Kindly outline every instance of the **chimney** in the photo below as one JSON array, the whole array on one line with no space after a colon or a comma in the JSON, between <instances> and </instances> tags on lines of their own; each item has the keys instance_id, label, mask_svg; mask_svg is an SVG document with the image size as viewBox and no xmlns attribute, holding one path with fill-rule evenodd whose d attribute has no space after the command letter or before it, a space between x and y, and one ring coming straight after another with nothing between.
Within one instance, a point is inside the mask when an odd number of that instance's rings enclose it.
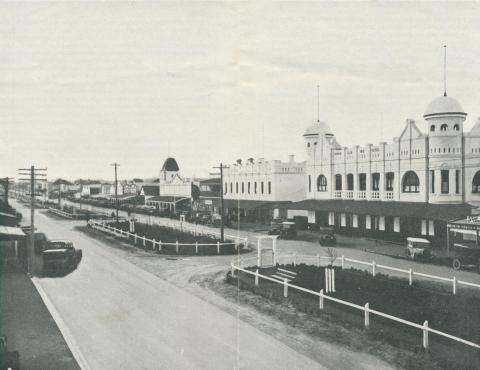
<instances>
[{"instance_id":1,"label":"chimney","mask_svg":"<svg viewBox=\"0 0 480 370\"><path fill-rule=\"evenodd\" d=\"M238 165L241 165L242 164L242 160L241 159L237 159L237 161L236 161Z\"/></svg>"},{"instance_id":2,"label":"chimney","mask_svg":"<svg viewBox=\"0 0 480 370\"><path fill-rule=\"evenodd\" d=\"M254 158L248 158L249 163L253 164L254 162Z\"/></svg>"},{"instance_id":3,"label":"chimney","mask_svg":"<svg viewBox=\"0 0 480 370\"><path fill-rule=\"evenodd\" d=\"M291 155L293 154L289 155L289 163L294 163L294 161L295 155Z\"/></svg>"}]
</instances>

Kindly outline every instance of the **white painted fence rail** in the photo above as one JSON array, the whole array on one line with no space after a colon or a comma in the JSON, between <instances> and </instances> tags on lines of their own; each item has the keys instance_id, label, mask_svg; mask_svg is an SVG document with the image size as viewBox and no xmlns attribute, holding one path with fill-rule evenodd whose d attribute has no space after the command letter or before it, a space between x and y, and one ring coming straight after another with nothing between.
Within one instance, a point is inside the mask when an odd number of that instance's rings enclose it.
<instances>
[{"instance_id":1,"label":"white painted fence rail","mask_svg":"<svg viewBox=\"0 0 480 370\"><path fill-rule=\"evenodd\" d=\"M149 239L144 236L140 236L135 233L130 233L130 232L115 228L109 225L91 220L87 223L93 228L116 236L127 238L128 239L133 238L135 246L137 244L137 240L141 241L143 246L145 247L147 242L152 243L152 250L157 250L157 245L160 252L163 246L175 246L176 253L179 253L179 247L184 246L195 248L195 253L198 254L199 246L215 246L218 254L220 254L222 247L227 246L234 246L237 251L240 243L239 243L238 239L232 242L228 242L202 243L194 242L196 243L179 243L178 241L174 242L162 242L161 240Z\"/></svg>"},{"instance_id":2,"label":"white painted fence rail","mask_svg":"<svg viewBox=\"0 0 480 370\"><path fill-rule=\"evenodd\" d=\"M384 265L378 264L374 261L371 262L348 258L343 255L334 259L334 264L338 265L340 264L342 268L345 268L345 263L356 264L366 266L370 266L372 269L372 275L375 276L377 272L377 269L389 270L405 274L409 280L409 285L413 285L413 277L416 276L439 281L447 282L452 284L452 293L456 296L458 285L462 285L480 289L480 284L459 280L455 276L452 278L434 275L413 271L413 269L405 269ZM280 255L276 257L278 261L282 260L283 264L286 261L292 262L294 266L300 263L311 264L313 259L315 264L320 266L321 261L326 261L331 262L332 258L328 256L308 255L287 254L285 255Z\"/></svg>"},{"instance_id":3,"label":"white painted fence rail","mask_svg":"<svg viewBox=\"0 0 480 370\"><path fill-rule=\"evenodd\" d=\"M319 297L319 308L324 310L324 300L328 300L363 311L365 316L365 327L369 328L370 322L370 314L376 315L417 329L422 330L423 335L422 340L422 344L423 348L427 349L429 345L428 336L430 332L467 345L475 348L480 349L480 345L476 343L454 336L432 328L428 327L428 321L424 321L423 325L399 318L370 308L368 301L364 306L363 306L329 296L324 294L323 289L318 292L308 289L283 281L266 276L259 273L258 268L255 272L247 270L239 266L236 266L232 261L231 266L232 273L236 270L255 276L255 284L258 285L260 277L261 278L284 286L284 293L290 288L305 292ZM243 262L243 259L238 260Z\"/></svg>"},{"instance_id":4,"label":"white painted fence rail","mask_svg":"<svg viewBox=\"0 0 480 370\"><path fill-rule=\"evenodd\" d=\"M50 207L49 206L48 211L66 218L74 219L78 217L78 215L65 212L61 210L54 208Z\"/></svg>"}]
</instances>

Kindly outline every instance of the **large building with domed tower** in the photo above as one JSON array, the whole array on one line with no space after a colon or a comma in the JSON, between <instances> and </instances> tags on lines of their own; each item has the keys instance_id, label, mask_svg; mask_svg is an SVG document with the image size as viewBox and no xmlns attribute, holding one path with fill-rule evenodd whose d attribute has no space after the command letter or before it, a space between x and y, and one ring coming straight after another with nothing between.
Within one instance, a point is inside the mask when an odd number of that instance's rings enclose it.
<instances>
[{"instance_id":1,"label":"large building with domed tower","mask_svg":"<svg viewBox=\"0 0 480 370\"><path fill-rule=\"evenodd\" d=\"M480 205L480 118L469 132L464 132L464 125L467 115L459 102L445 93L431 102L423 115L424 122L418 123L408 118L402 131L392 142L348 147L340 145L330 127L320 120L308 127L304 134L305 148L307 154L306 171L306 199L288 206L288 217L306 217L311 226L332 226L345 233L403 239L408 236L424 236L440 244L445 238L447 221L468 216Z\"/></svg>"}]
</instances>

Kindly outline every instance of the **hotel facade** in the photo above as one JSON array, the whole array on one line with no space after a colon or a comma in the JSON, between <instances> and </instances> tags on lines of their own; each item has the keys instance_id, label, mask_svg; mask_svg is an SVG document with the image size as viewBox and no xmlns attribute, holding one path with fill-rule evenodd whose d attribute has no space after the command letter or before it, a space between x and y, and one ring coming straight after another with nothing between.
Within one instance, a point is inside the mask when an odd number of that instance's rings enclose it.
<instances>
[{"instance_id":1,"label":"hotel facade","mask_svg":"<svg viewBox=\"0 0 480 370\"><path fill-rule=\"evenodd\" d=\"M311 226L332 226L347 233L380 236L387 233L389 237L401 239L407 236L421 236L439 239L445 237L446 221L470 215L473 208L480 206L480 118L469 132L464 131L464 123L467 116L459 102L446 94L433 100L428 106L423 117L425 122L418 124L413 119L407 119L402 131L392 142L349 147L341 146L326 123L319 121L308 127L304 135L307 158L304 180L306 192L304 200L284 207L287 211L288 218L306 217Z\"/></svg>"}]
</instances>

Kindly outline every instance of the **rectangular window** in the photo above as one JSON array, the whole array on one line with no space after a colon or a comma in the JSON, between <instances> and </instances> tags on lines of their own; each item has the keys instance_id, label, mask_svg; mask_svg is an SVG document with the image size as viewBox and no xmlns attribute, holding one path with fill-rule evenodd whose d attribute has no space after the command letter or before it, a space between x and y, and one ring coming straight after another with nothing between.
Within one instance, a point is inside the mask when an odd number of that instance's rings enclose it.
<instances>
[{"instance_id":1,"label":"rectangular window","mask_svg":"<svg viewBox=\"0 0 480 370\"><path fill-rule=\"evenodd\" d=\"M427 235L427 224L426 220L422 220L421 223L421 234L423 235Z\"/></svg>"},{"instance_id":2,"label":"rectangular window","mask_svg":"<svg viewBox=\"0 0 480 370\"><path fill-rule=\"evenodd\" d=\"M308 192L311 192L311 175L308 175Z\"/></svg>"},{"instance_id":3,"label":"rectangular window","mask_svg":"<svg viewBox=\"0 0 480 370\"><path fill-rule=\"evenodd\" d=\"M380 216L379 219L379 225L378 229L382 231L385 231L385 216Z\"/></svg>"},{"instance_id":4,"label":"rectangular window","mask_svg":"<svg viewBox=\"0 0 480 370\"><path fill-rule=\"evenodd\" d=\"M374 173L370 176L372 176L372 190L375 191L379 191L380 174L378 173Z\"/></svg>"},{"instance_id":5,"label":"rectangular window","mask_svg":"<svg viewBox=\"0 0 480 370\"><path fill-rule=\"evenodd\" d=\"M365 228L367 229L371 229L371 216L367 215L365 217Z\"/></svg>"},{"instance_id":6,"label":"rectangular window","mask_svg":"<svg viewBox=\"0 0 480 370\"><path fill-rule=\"evenodd\" d=\"M441 170L441 193L444 194L448 194L449 192L449 170Z\"/></svg>"},{"instance_id":7,"label":"rectangular window","mask_svg":"<svg viewBox=\"0 0 480 370\"><path fill-rule=\"evenodd\" d=\"M261 185L261 194L264 194L264 183L262 180Z\"/></svg>"},{"instance_id":8,"label":"rectangular window","mask_svg":"<svg viewBox=\"0 0 480 370\"><path fill-rule=\"evenodd\" d=\"M428 233L430 236L434 236L435 235L434 228L434 222L433 220L429 220Z\"/></svg>"},{"instance_id":9,"label":"rectangular window","mask_svg":"<svg viewBox=\"0 0 480 370\"><path fill-rule=\"evenodd\" d=\"M394 221L393 230L395 232L400 232L400 217L394 217Z\"/></svg>"},{"instance_id":10,"label":"rectangular window","mask_svg":"<svg viewBox=\"0 0 480 370\"><path fill-rule=\"evenodd\" d=\"M244 194L244 182L242 182L241 185L241 193Z\"/></svg>"},{"instance_id":11,"label":"rectangular window","mask_svg":"<svg viewBox=\"0 0 480 370\"><path fill-rule=\"evenodd\" d=\"M236 182L236 192L238 195L239 189L238 182Z\"/></svg>"},{"instance_id":12,"label":"rectangular window","mask_svg":"<svg viewBox=\"0 0 480 370\"><path fill-rule=\"evenodd\" d=\"M435 170L430 170L430 191L431 193L435 193Z\"/></svg>"},{"instance_id":13,"label":"rectangular window","mask_svg":"<svg viewBox=\"0 0 480 370\"><path fill-rule=\"evenodd\" d=\"M231 181L230 186L230 193L233 193L233 184Z\"/></svg>"},{"instance_id":14,"label":"rectangular window","mask_svg":"<svg viewBox=\"0 0 480 370\"><path fill-rule=\"evenodd\" d=\"M341 226L344 227L346 226L346 215L345 213L341 213Z\"/></svg>"},{"instance_id":15,"label":"rectangular window","mask_svg":"<svg viewBox=\"0 0 480 370\"><path fill-rule=\"evenodd\" d=\"M358 228L358 216L357 214L353 214L352 217L352 227L354 228Z\"/></svg>"},{"instance_id":16,"label":"rectangular window","mask_svg":"<svg viewBox=\"0 0 480 370\"><path fill-rule=\"evenodd\" d=\"M268 194L271 194L271 183L269 180L268 185Z\"/></svg>"},{"instance_id":17,"label":"rectangular window","mask_svg":"<svg viewBox=\"0 0 480 370\"><path fill-rule=\"evenodd\" d=\"M365 173L361 173L360 175L359 173L359 190L361 191L365 191L366 189L366 175Z\"/></svg>"},{"instance_id":18,"label":"rectangular window","mask_svg":"<svg viewBox=\"0 0 480 370\"><path fill-rule=\"evenodd\" d=\"M394 174L393 172L389 172L387 173L386 174L386 191L393 191L394 181Z\"/></svg>"},{"instance_id":19,"label":"rectangular window","mask_svg":"<svg viewBox=\"0 0 480 370\"><path fill-rule=\"evenodd\" d=\"M335 176L335 190L342 190L342 175L338 174L336 175Z\"/></svg>"},{"instance_id":20,"label":"rectangular window","mask_svg":"<svg viewBox=\"0 0 480 370\"><path fill-rule=\"evenodd\" d=\"M460 170L456 170L455 173L455 193L458 194L460 193Z\"/></svg>"},{"instance_id":21,"label":"rectangular window","mask_svg":"<svg viewBox=\"0 0 480 370\"><path fill-rule=\"evenodd\" d=\"M329 212L329 225L331 226L335 225L335 221L334 212Z\"/></svg>"},{"instance_id":22,"label":"rectangular window","mask_svg":"<svg viewBox=\"0 0 480 370\"><path fill-rule=\"evenodd\" d=\"M224 184L225 187L224 194L228 193L227 192L227 183Z\"/></svg>"},{"instance_id":23,"label":"rectangular window","mask_svg":"<svg viewBox=\"0 0 480 370\"><path fill-rule=\"evenodd\" d=\"M251 190L250 182L248 182L247 185L247 191L249 195Z\"/></svg>"},{"instance_id":24,"label":"rectangular window","mask_svg":"<svg viewBox=\"0 0 480 370\"><path fill-rule=\"evenodd\" d=\"M257 182L255 182L254 185L254 193L257 194Z\"/></svg>"}]
</instances>

